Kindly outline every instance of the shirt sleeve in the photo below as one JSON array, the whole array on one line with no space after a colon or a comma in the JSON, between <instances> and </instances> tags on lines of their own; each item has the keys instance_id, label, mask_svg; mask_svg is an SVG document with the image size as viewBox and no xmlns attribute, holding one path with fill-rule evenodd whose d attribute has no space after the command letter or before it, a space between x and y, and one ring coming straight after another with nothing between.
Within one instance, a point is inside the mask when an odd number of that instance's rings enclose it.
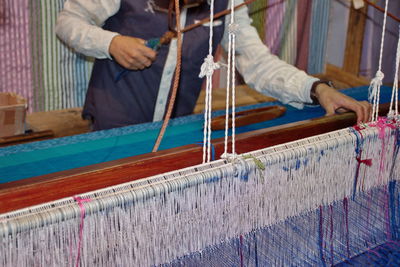
<instances>
[{"instance_id":1,"label":"shirt sleeve","mask_svg":"<svg viewBox=\"0 0 400 267\"><path fill-rule=\"evenodd\" d=\"M108 50L111 40L119 33L103 30L101 27L108 18L116 13L120 7L120 0L67 0L64 5L63 9L58 16L55 29L57 36L64 42L76 51L85 55L100 58L111 58Z\"/></svg>"},{"instance_id":2,"label":"shirt sleeve","mask_svg":"<svg viewBox=\"0 0 400 267\"><path fill-rule=\"evenodd\" d=\"M248 8L245 6L235 11L235 22L238 26L236 33L236 66L238 70L242 75L245 81L249 86L262 93L276 98L285 104L289 104L297 108L303 108L305 103L312 103L310 96L310 91L313 83L319 80L308 75L304 72L278 58L278 57L272 54L267 46L263 44L254 27L251 26L251 20L248 14ZM226 16L226 30L221 44L226 51L228 47L228 31L230 16ZM236 5L243 2L243 0L236 0Z\"/></svg>"}]
</instances>

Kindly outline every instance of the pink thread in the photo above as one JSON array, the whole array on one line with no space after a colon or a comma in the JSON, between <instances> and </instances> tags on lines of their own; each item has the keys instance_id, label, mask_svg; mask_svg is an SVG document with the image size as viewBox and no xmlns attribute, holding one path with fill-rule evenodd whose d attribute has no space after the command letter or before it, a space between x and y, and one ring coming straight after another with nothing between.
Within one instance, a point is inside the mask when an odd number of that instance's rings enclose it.
<instances>
[{"instance_id":1,"label":"pink thread","mask_svg":"<svg viewBox=\"0 0 400 267\"><path fill-rule=\"evenodd\" d=\"M383 117L379 117L377 122L370 123L369 126L375 127L378 128L379 133L378 136L382 141L381 152L382 150L382 155L380 161L380 166L378 180L381 181L382 181L382 172L384 168L385 156L384 152L385 150L385 145L386 147L384 136L385 138L385 132L386 128L390 128L393 129L397 128L391 123L394 121L388 121L387 118Z\"/></svg>"},{"instance_id":2,"label":"pink thread","mask_svg":"<svg viewBox=\"0 0 400 267\"><path fill-rule=\"evenodd\" d=\"M395 129L396 128L392 123L392 121L388 121L387 118L383 117L379 117L377 122L370 123L369 126L376 127L377 127L379 131L379 135L378 135L380 139L383 139L385 135L385 131L387 127L388 128Z\"/></svg>"},{"instance_id":3,"label":"pink thread","mask_svg":"<svg viewBox=\"0 0 400 267\"><path fill-rule=\"evenodd\" d=\"M80 217L79 236L78 247L77 252L76 263L76 267L80 266L79 265L80 258L81 244L83 236L83 232L85 213L85 208L83 204L83 203L92 201L90 200L92 199L82 199L82 198L78 196L74 196L73 198L77 203L80 209Z\"/></svg>"}]
</instances>

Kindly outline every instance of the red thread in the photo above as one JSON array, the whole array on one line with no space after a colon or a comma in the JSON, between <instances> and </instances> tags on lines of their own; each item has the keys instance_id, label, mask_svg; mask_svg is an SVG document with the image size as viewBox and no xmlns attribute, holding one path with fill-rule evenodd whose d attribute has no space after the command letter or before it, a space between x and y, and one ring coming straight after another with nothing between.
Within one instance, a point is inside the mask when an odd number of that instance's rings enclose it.
<instances>
[{"instance_id":1,"label":"red thread","mask_svg":"<svg viewBox=\"0 0 400 267\"><path fill-rule=\"evenodd\" d=\"M83 203L92 201L90 200L92 199L82 199L82 198L78 196L74 196L73 198L77 203L80 209L80 218L79 235L79 239L77 252L76 263L76 267L80 266L79 265L80 258L81 244L83 235L83 231L85 214L85 208L83 204Z\"/></svg>"},{"instance_id":2,"label":"red thread","mask_svg":"<svg viewBox=\"0 0 400 267\"><path fill-rule=\"evenodd\" d=\"M370 167L371 165L372 167L372 159L367 159L361 160L361 159L360 157L356 157L357 162L361 164L364 164Z\"/></svg>"}]
</instances>

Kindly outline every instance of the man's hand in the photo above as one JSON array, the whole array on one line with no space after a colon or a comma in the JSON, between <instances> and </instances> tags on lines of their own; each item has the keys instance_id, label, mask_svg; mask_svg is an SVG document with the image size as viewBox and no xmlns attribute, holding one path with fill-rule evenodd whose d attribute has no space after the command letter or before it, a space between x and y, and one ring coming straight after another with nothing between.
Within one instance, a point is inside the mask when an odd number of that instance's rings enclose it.
<instances>
[{"instance_id":1,"label":"man's hand","mask_svg":"<svg viewBox=\"0 0 400 267\"><path fill-rule=\"evenodd\" d=\"M317 85L315 92L315 96L317 97L320 104L326 111L326 116L334 115L336 112L340 113L351 110L355 112L357 116L357 123L370 121L372 113L372 108L371 104L366 101L357 101L352 98L341 93L335 89L321 83L322 84Z\"/></svg>"},{"instance_id":2,"label":"man's hand","mask_svg":"<svg viewBox=\"0 0 400 267\"><path fill-rule=\"evenodd\" d=\"M117 35L112 40L109 47L109 52L112 57L122 66L127 69L134 70L141 70L145 68L150 66L156 57L156 52L153 50L145 46L145 42L143 39L131 37L127 36Z\"/></svg>"}]
</instances>

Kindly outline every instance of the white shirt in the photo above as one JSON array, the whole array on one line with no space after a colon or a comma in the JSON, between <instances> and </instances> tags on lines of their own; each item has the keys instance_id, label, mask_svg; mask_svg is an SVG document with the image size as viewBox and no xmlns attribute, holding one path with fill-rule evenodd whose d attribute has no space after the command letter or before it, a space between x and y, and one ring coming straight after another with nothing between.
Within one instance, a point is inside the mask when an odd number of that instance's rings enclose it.
<instances>
[{"instance_id":1,"label":"white shirt","mask_svg":"<svg viewBox=\"0 0 400 267\"><path fill-rule=\"evenodd\" d=\"M299 108L303 107L305 103L311 103L310 90L312 85L317 79L307 75L306 73L283 61L271 53L269 49L261 41L254 27L251 26L251 20L248 15L248 11L247 7L243 7L235 12L235 21L239 26L236 35L236 64L237 68L242 75L246 83L251 87L262 93L276 98L283 102ZM120 0L67 0L57 19L56 30L58 37L78 52L97 58L111 58L108 50L111 40L119 33L103 30L101 27L107 19L115 14L120 9ZM221 44L226 51L228 44L228 30L226 29ZM236 0L236 4L240 4L244 0ZM229 14L224 21L230 22Z\"/></svg>"}]
</instances>

